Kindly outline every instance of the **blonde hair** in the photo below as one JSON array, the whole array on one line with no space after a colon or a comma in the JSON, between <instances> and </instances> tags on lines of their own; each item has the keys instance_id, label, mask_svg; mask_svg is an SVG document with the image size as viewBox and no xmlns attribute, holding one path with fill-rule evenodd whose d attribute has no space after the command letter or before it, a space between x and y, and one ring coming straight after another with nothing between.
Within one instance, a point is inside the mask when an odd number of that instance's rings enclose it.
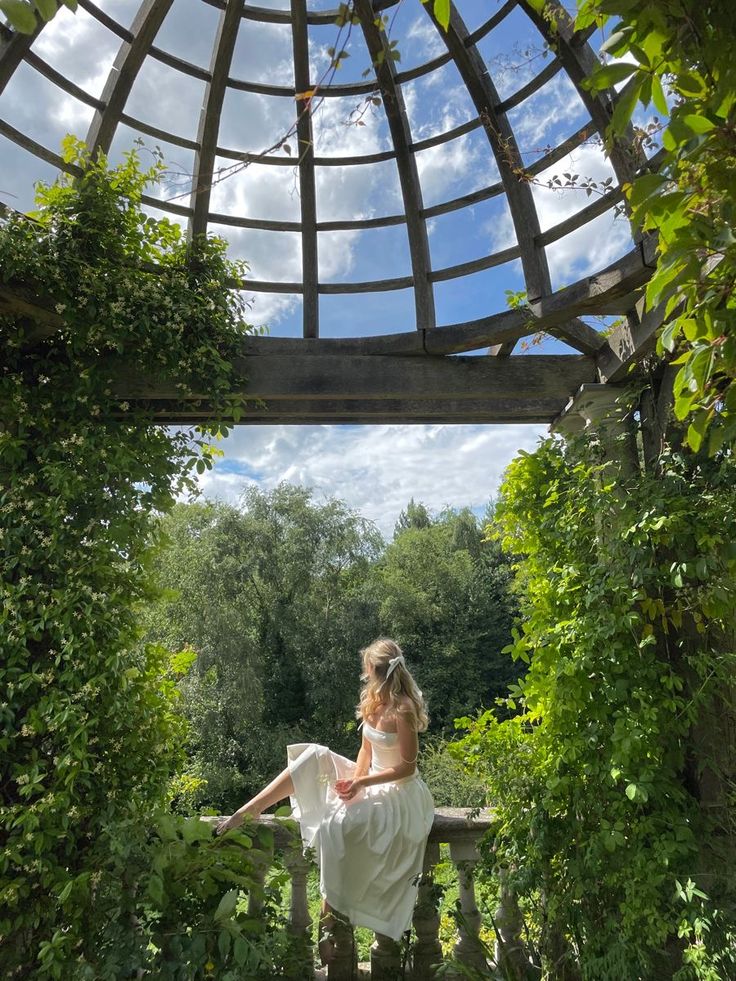
<instances>
[{"instance_id":1,"label":"blonde hair","mask_svg":"<svg viewBox=\"0 0 736 981\"><path fill-rule=\"evenodd\" d=\"M363 669L362 680L364 682L356 712L357 719L366 719L374 714L387 699L394 712L403 715L417 732L426 731L429 719L426 706L422 693L405 664L400 662L396 664L387 680L390 660L402 656L402 650L396 642L388 638L379 638L362 650L361 655Z\"/></svg>"}]
</instances>

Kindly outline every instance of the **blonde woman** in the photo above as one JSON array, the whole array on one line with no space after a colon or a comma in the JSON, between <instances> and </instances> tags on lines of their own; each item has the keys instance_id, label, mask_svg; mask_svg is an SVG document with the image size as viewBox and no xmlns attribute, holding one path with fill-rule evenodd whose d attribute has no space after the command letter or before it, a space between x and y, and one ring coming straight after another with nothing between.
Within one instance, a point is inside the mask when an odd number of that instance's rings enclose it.
<instances>
[{"instance_id":1,"label":"blonde woman","mask_svg":"<svg viewBox=\"0 0 736 981\"><path fill-rule=\"evenodd\" d=\"M355 763L318 744L298 744L287 747L288 768L217 828L219 834L240 824L246 815L257 818L263 810L289 795L305 846L314 847L319 865L324 922L336 911L356 926L363 926L397 940L410 926L427 837L433 823L434 805L430 792L417 771L418 733L427 729L428 717L422 694L408 669L401 650L393 640L380 638L361 651L363 686L356 712L362 731L362 744ZM323 960L329 960L330 948L320 944Z\"/></svg>"}]
</instances>

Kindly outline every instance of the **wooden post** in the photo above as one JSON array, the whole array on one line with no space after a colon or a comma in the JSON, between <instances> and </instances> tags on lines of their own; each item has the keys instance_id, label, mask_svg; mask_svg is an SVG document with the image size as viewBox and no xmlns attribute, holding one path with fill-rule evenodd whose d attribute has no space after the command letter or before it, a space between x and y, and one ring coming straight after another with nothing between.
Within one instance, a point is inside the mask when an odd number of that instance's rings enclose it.
<instances>
[{"instance_id":1,"label":"wooden post","mask_svg":"<svg viewBox=\"0 0 736 981\"><path fill-rule=\"evenodd\" d=\"M429 841L425 853L423 871L419 885L417 902L414 913L413 924L416 936L413 954L413 981L428 981L435 976L437 967L442 964L442 950L439 940L440 919L438 909L438 899L434 886L433 871L440 858L439 842Z\"/></svg>"}]
</instances>

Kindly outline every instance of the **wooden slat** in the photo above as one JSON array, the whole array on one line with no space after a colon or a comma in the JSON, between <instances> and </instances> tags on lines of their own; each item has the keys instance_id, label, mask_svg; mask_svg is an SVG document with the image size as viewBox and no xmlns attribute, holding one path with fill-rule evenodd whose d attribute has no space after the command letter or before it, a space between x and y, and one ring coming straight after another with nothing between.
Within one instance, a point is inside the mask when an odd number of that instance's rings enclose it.
<instances>
[{"instance_id":1,"label":"wooden slat","mask_svg":"<svg viewBox=\"0 0 736 981\"><path fill-rule=\"evenodd\" d=\"M452 129L439 134L436 134L423 140L409 144L409 149L413 152L419 152L427 149L431 149L460 137L480 128L483 125L481 119L476 117L463 123Z\"/></svg>"},{"instance_id":2,"label":"wooden slat","mask_svg":"<svg viewBox=\"0 0 736 981\"><path fill-rule=\"evenodd\" d=\"M628 312L634 305L636 294L651 276L653 270L651 238L647 238L633 250L598 273L586 277L548 296L530 304L533 314L545 330L574 316L590 314L620 314Z\"/></svg>"},{"instance_id":3,"label":"wooden slat","mask_svg":"<svg viewBox=\"0 0 736 981\"><path fill-rule=\"evenodd\" d=\"M206 87L198 125L197 140L199 148L195 153L190 203L192 214L188 228L189 239L206 234L210 201L214 176L217 142L226 86L241 17L243 0L228 0L226 8L221 12L214 41L211 68L211 80Z\"/></svg>"},{"instance_id":4,"label":"wooden slat","mask_svg":"<svg viewBox=\"0 0 736 981\"><path fill-rule=\"evenodd\" d=\"M86 137L86 142L93 156L98 149L107 154L128 97L140 69L150 50L153 41L173 0L143 0L131 25L132 41L123 40L105 84L101 97L104 108L95 112Z\"/></svg>"},{"instance_id":5,"label":"wooden slat","mask_svg":"<svg viewBox=\"0 0 736 981\"><path fill-rule=\"evenodd\" d=\"M538 14L527 0L519 0L520 5L554 49L599 132L604 135L610 121L616 92L612 89L593 94L584 84L600 62L584 35L575 33L573 20L561 4L554 3L550 12L554 14L554 30L546 18ZM629 127L623 140L618 139L611 145L610 160L619 183L622 184L632 179L637 168L647 162L643 151L634 152L633 128Z\"/></svg>"},{"instance_id":6,"label":"wooden slat","mask_svg":"<svg viewBox=\"0 0 736 981\"><path fill-rule=\"evenodd\" d=\"M497 112L507 112L524 101L540 89L563 68L559 59L555 58L547 64L543 70L534 77L520 89L504 100L497 107Z\"/></svg>"},{"instance_id":7,"label":"wooden slat","mask_svg":"<svg viewBox=\"0 0 736 981\"><path fill-rule=\"evenodd\" d=\"M640 319L634 310L624 323L616 327L597 354L596 359L600 382L614 384L624 382L632 366L639 362L642 357L654 349L657 333L663 322L661 308L646 312Z\"/></svg>"},{"instance_id":8,"label":"wooden slat","mask_svg":"<svg viewBox=\"0 0 736 981\"><path fill-rule=\"evenodd\" d=\"M105 106L100 99L96 98L53 68L33 51L29 50L26 54L24 59L27 64L32 67L39 73L65 92L85 104L99 110Z\"/></svg>"},{"instance_id":9,"label":"wooden slat","mask_svg":"<svg viewBox=\"0 0 736 981\"><path fill-rule=\"evenodd\" d=\"M298 161L300 191L303 300L303 337L312 338L319 336L318 265L318 245L316 209L316 190L313 135L310 104L309 100L296 100ZM295 83L297 92L303 93L311 90L307 9L307 0L291 0L291 9Z\"/></svg>"},{"instance_id":10,"label":"wooden slat","mask_svg":"<svg viewBox=\"0 0 736 981\"><path fill-rule=\"evenodd\" d=\"M581 355L567 356L523 355L502 360L475 356L439 357L405 357L326 355L315 358L276 355L267 357L234 358L236 380L233 390L254 399L297 400L413 399L503 399L522 403L528 398L565 399L583 383L595 380L595 361L590 357ZM177 378L146 377L120 369L113 382L113 390L118 397L133 399L171 399L181 402L181 391L177 387ZM202 391L194 392L189 398L207 399L206 385Z\"/></svg>"},{"instance_id":11,"label":"wooden slat","mask_svg":"<svg viewBox=\"0 0 736 981\"><path fill-rule=\"evenodd\" d=\"M541 244L546 245L558 240L583 226L595 218L611 210L617 204L623 200L623 195L619 187L614 189L602 195L588 205L541 234L537 239Z\"/></svg>"},{"instance_id":12,"label":"wooden slat","mask_svg":"<svg viewBox=\"0 0 736 981\"><path fill-rule=\"evenodd\" d=\"M519 246L527 293L530 298L544 297L551 292L551 280L544 248L536 241L541 229L530 187L516 175L515 171L523 168L522 159L506 114L498 109L500 100L487 68L476 47L467 43L468 31L455 6L451 3L449 28L445 31L439 24L429 3L425 8L451 53L479 115L484 121L484 129L495 157L506 194ZM511 344L501 347L498 353L509 354Z\"/></svg>"},{"instance_id":13,"label":"wooden slat","mask_svg":"<svg viewBox=\"0 0 736 981\"><path fill-rule=\"evenodd\" d=\"M80 173L79 168L66 164L62 157L57 153L40 144L5 121L0 118L0 133L22 148L48 163L67 173Z\"/></svg>"},{"instance_id":14,"label":"wooden slat","mask_svg":"<svg viewBox=\"0 0 736 981\"><path fill-rule=\"evenodd\" d=\"M500 265L518 258L520 254L520 247L517 245L483 257L471 260L435 271L430 274L430 282L444 281L465 276Z\"/></svg>"},{"instance_id":15,"label":"wooden slat","mask_svg":"<svg viewBox=\"0 0 736 981\"><path fill-rule=\"evenodd\" d=\"M27 35L12 31L6 25L0 25L0 94L4 91L13 74L29 51L33 43L43 29L45 22L37 15L37 25L33 33Z\"/></svg>"},{"instance_id":16,"label":"wooden slat","mask_svg":"<svg viewBox=\"0 0 736 981\"><path fill-rule=\"evenodd\" d=\"M431 264L426 223L422 217L423 203L415 156L410 150L411 136L401 88L396 81L395 63L390 56L388 42L384 33L375 23L370 0L356 0L356 6L370 56L376 66L376 71L396 158L408 234L413 280L417 329L432 328L435 324L434 294L430 280ZM379 56L384 56L382 62L377 64Z\"/></svg>"}]
</instances>

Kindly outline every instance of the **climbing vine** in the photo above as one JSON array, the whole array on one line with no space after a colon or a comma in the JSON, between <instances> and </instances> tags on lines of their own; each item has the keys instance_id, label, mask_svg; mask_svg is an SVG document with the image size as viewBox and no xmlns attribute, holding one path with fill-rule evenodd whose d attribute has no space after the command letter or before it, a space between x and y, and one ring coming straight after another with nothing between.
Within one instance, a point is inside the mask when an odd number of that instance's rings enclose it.
<instances>
[{"instance_id":1,"label":"climbing vine","mask_svg":"<svg viewBox=\"0 0 736 981\"><path fill-rule=\"evenodd\" d=\"M212 439L242 407L231 399L232 357L245 330L242 301L229 287L243 269L227 260L222 240L186 241L177 225L146 216L141 207L142 190L160 175L160 162L142 172L135 151L110 171L102 155L91 161L83 144L70 138L64 145L65 161L77 176L38 189L38 210L31 216L8 213L0 226L0 269L5 282L22 283L38 316L4 314L0 321L0 649L0 826L0 960L5 978L117 978L129 970L150 968L157 977L209 976L246 963L262 964L253 949L266 924L236 910L237 890L254 888L251 862L244 858L245 837L213 840L207 829L166 814L170 781L182 761L186 730L177 709L176 677L187 668L187 660L140 641L135 609L153 593L148 574L156 555L156 515L195 487L195 475L213 462ZM172 395L207 392L210 425L173 431L153 424L154 402L124 398L131 385L154 378L167 384ZM258 839L249 853L257 860L269 842Z\"/></svg>"},{"instance_id":2,"label":"climbing vine","mask_svg":"<svg viewBox=\"0 0 736 981\"><path fill-rule=\"evenodd\" d=\"M506 869L525 904L549 977L598 979L667 977L715 979L734 976L733 944L736 916L726 842L733 842L733 747L728 748L725 705L732 712L736 595L736 466L729 456L713 458L668 450L657 474L635 473L629 481L611 462L605 462L596 439L580 436L566 444L549 438L532 454L522 453L507 471L492 531L518 559L517 574L523 617L509 652L529 664L527 676L513 687L506 706L518 715L500 722L494 712L461 721L469 730L457 751L484 775L499 819L486 856L491 867Z\"/></svg>"},{"instance_id":3,"label":"climbing vine","mask_svg":"<svg viewBox=\"0 0 736 981\"><path fill-rule=\"evenodd\" d=\"M669 121L662 135L663 157L658 173L642 176L625 189L636 225L658 235L658 266L646 290L648 309L662 308L666 324L659 337L659 352L673 357L679 368L675 383L675 414L688 423L684 440L696 451L706 437L709 453L736 441L736 249L733 176L736 168L736 43L732 5L725 0L703 3L690 0L586 0L580 3L576 25L580 30L619 17L602 49L617 60L593 73L593 88L626 81L613 114L612 135L622 134L639 102L653 107Z\"/></svg>"}]
</instances>

